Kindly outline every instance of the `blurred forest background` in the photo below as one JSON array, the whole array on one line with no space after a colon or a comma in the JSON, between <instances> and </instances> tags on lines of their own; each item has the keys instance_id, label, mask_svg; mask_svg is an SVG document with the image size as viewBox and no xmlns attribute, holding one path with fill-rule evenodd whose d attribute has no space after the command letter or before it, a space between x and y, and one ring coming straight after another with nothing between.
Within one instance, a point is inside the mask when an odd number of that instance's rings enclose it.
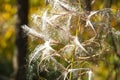
<instances>
[{"instance_id":1,"label":"blurred forest background","mask_svg":"<svg viewBox=\"0 0 120 80\"><path fill-rule=\"evenodd\" d=\"M14 59L13 61L14 58L13 58L15 51L16 53L15 37L15 29L17 18L16 19L17 15L17 0L0 0L0 6L1 4L0 11L0 17L1 15L0 20L0 80L9 80L9 77L12 76L14 70L13 69L13 63ZM31 14L36 13L36 11L40 10L45 6L44 4L44 0L29 0L29 21L31 17L30 18Z\"/></svg>"},{"instance_id":2,"label":"blurred forest background","mask_svg":"<svg viewBox=\"0 0 120 80\"><path fill-rule=\"evenodd\" d=\"M17 8L16 1L17 0L0 0L0 7L1 5L0 10L0 80L2 79L5 80L9 80L10 76L11 78L14 71L13 66L14 56L15 50L16 52L15 37L16 36L15 33L16 17ZM101 67L97 68L95 67L97 66L90 66L95 68L93 69L97 70L96 71L97 76L96 76L95 80L106 80L106 78L109 77L105 75L114 76L115 74L115 72L112 73L112 75L109 75L110 71L112 71L113 67L114 64L120 66L120 65L116 64L120 62L119 59L114 56L110 55L104 58L108 58L108 61L106 61L106 64L102 61L99 62L99 66ZM35 13L40 13L40 11L44 10L46 6L45 5L45 1L43 0L30 0L29 3L29 26L31 23L31 15ZM95 1L93 6L92 7L93 10L103 9L104 4L106 4L105 1L107 0L92 0ZM120 0L113 0L112 5L112 9L116 10L120 8ZM39 42L40 41L35 41L31 43L31 40L29 40L29 50L28 54L30 53ZM116 25L116 29L120 31L120 24L118 25L115 24L119 24L114 22L113 21L112 25ZM112 79L107 79L110 80L114 80ZM118 45L120 45L119 43Z\"/></svg>"}]
</instances>

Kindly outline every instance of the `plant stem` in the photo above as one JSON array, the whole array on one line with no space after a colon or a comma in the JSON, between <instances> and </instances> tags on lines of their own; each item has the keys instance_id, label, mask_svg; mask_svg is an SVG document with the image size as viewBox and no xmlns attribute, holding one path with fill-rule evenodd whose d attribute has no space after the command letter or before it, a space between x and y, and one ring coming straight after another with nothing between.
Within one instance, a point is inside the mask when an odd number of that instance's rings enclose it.
<instances>
[{"instance_id":1,"label":"plant stem","mask_svg":"<svg viewBox=\"0 0 120 80\"><path fill-rule=\"evenodd\" d=\"M72 64L71 62L71 69L75 68L74 67L74 55L71 60ZM70 72L70 80L73 80L73 72Z\"/></svg>"},{"instance_id":2,"label":"plant stem","mask_svg":"<svg viewBox=\"0 0 120 80\"><path fill-rule=\"evenodd\" d=\"M75 56L76 46L75 47L73 53L73 55L71 61L71 69L75 68L74 67ZM70 80L73 80L73 72L70 72L70 78L69 76ZM78 29L76 27L76 36L78 36Z\"/></svg>"}]
</instances>

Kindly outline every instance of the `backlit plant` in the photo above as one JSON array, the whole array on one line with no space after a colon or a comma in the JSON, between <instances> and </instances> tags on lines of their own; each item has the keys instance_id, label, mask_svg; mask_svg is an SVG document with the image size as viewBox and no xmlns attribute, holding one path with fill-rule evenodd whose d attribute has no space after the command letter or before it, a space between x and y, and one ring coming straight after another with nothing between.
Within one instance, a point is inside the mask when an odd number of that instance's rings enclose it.
<instances>
[{"instance_id":1,"label":"backlit plant","mask_svg":"<svg viewBox=\"0 0 120 80\"><path fill-rule=\"evenodd\" d=\"M41 15L34 14L32 17L33 22L37 25L36 29L30 28L26 25L23 26L23 28L27 34L31 35L38 38L43 41L43 43L38 45L30 55L29 58L29 66L32 66L35 62L37 66L36 68L38 72L37 71L40 80L68 80L83 80L87 78L88 80L92 80L94 72L94 70L90 67L88 63L93 63L98 60L102 59L101 55L103 55L107 53L108 52L113 51L112 47L116 47L117 51L120 47L120 46L115 46L118 43L120 43L120 32L118 31L113 27L111 27L111 19L116 19L118 14L119 14L119 11L115 11L111 9L105 9L88 12L86 12L82 9L80 1L78 3L76 0L72 3L68 0L49 0L50 5L49 6ZM54 75L55 79L51 78L46 78L45 75L48 77ZM113 43L115 42L115 45L112 45L109 43ZM41 74L39 74L43 72L44 73L43 77Z\"/></svg>"}]
</instances>

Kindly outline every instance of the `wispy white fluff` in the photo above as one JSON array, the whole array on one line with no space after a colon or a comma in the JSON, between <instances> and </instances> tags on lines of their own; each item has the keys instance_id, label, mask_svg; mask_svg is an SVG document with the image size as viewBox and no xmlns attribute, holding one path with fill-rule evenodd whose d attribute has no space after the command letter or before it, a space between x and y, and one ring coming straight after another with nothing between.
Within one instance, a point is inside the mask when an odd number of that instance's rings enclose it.
<instances>
[{"instance_id":1,"label":"wispy white fluff","mask_svg":"<svg viewBox=\"0 0 120 80\"><path fill-rule=\"evenodd\" d=\"M43 51L42 53L41 60L39 64L39 65L45 60L49 61L52 56L51 51L51 50L46 47Z\"/></svg>"},{"instance_id":2,"label":"wispy white fluff","mask_svg":"<svg viewBox=\"0 0 120 80\"><path fill-rule=\"evenodd\" d=\"M63 71L67 69L61 64L53 57L51 57L51 59L54 63L59 69L59 70Z\"/></svg>"},{"instance_id":3,"label":"wispy white fluff","mask_svg":"<svg viewBox=\"0 0 120 80\"><path fill-rule=\"evenodd\" d=\"M30 62L28 63L32 63L31 62L35 57L37 60L36 55L41 53L38 53L43 50L44 49L46 49L42 52L41 56L42 54L44 58L48 53L49 55L50 50L55 51L50 45L50 41L46 41L43 45L38 45L35 49L30 56ZM39 57L38 55L37 57Z\"/></svg>"},{"instance_id":4,"label":"wispy white fluff","mask_svg":"<svg viewBox=\"0 0 120 80\"><path fill-rule=\"evenodd\" d=\"M67 23L67 27L68 29L67 30L69 31L71 23L72 15L69 15Z\"/></svg>"},{"instance_id":5,"label":"wispy white fluff","mask_svg":"<svg viewBox=\"0 0 120 80\"><path fill-rule=\"evenodd\" d=\"M49 21L54 20L59 17L63 15L59 14L58 15L54 15L49 18Z\"/></svg>"},{"instance_id":6,"label":"wispy white fluff","mask_svg":"<svg viewBox=\"0 0 120 80\"><path fill-rule=\"evenodd\" d=\"M51 57L55 54L51 54L51 52L55 52L55 50L50 46L51 44L50 45L51 40L47 41L44 43L44 45L45 47L43 51L42 52L41 60L39 64L40 65L44 60L48 60L52 58Z\"/></svg>"},{"instance_id":7,"label":"wispy white fluff","mask_svg":"<svg viewBox=\"0 0 120 80\"><path fill-rule=\"evenodd\" d=\"M88 17L89 20L91 17L92 16L99 12L100 11L91 11L89 16Z\"/></svg>"},{"instance_id":8,"label":"wispy white fluff","mask_svg":"<svg viewBox=\"0 0 120 80\"><path fill-rule=\"evenodd\" d=\"M92 11L91 10L90 15L88 15L86 22L86 26L90 26L96 35L96 32L93 25L90 20L91 17L98 12L100 11Z\"/></svg>"},{"instance_id":9,"label":"wispy white fluff","mask_svg":"<svg viewBox=\"0 0 120 80\"><path fill-rule=\"evenodd\" d=\"M120 36L120 31L114 31L116 32L112 32L117 36L117 35Z\"/></svg>"},{"instance_id":10,"label":"wispy white fluff","mask_svg":"<svg viewBox=\"0 0 120 80\"><path fill-rule=\"evenodd\" d=\"M75 45L71 44L69 44L67 45L58 51L63 53L61 53L61 54L65 60L65 61L69 61L67 59L71 58L73 56L73 52L75 48Z\"/></svg>"},{"instance_id":11,"label":"wispy white fluff","mask_svg":"<svg viewBox=\"0 0 120 80\"><path fill-rule=\"evenodd\" d=\"M87 51L82 45L79 41L77 35L74 39L74 41L75 45L79 47L84 51L87 53L89 53Z\"/></svg>"},{"instance_id":12,"label":"wispy white fluff","mask_svg":"<svg viewBox=\"0 0 120 80\"><path fill-rule=\"evenodd\" d=\"M93 72L91 70L87 72L88 74L88 80L92 80L93 74Z\"/></svg>"},{"instance_id":13,"label":"wispy white fluff","mask_svg":"<svg viewBox=\"0 0 120 80\"><path fill-rule=\"evenodd\" d=\"M39 23L38 18L40 18L40 16L36 14L34 14L33 13L32 18L33 23L37 24L39 27L40 23L40 21Z\"/></svg>"},{"instance_id":14,"label":"wispy white fluff","mask_svg":"<svg viewBox=\"0 0 120 80\"><path fill-rule=\"evenodd\" d=\"M42 30L45 30L47 25L48 24L52 26L56 26L55 25L52 21L53 21L59 17L65 14L51 15L53 16L47 16L47 11L43 14L42 19Z\"/></svg>"},{"instance_id":15,"label":"wispy white fluff","mask_svg":"<svg viewBox=\"0 0 120 80\"><path fill-rule=\"evenodd\" d=\"M46 46L46 48L54 51L54 50L50 45L50 44L52 40L48 40L50 41L46 41L44 45Z\"/></svg>"},{"instance_id":16,"label":"wispy white fluff","mask_svg":"<svg viewBox=\"0 0 120 80\"><path fill-rule=\"evenodd\" d=\"M31 54L29 58L30 60L29 61L29 65L31 63L33 59L40 57L38 55L37 57L35 56L41 53L38 53L46 47L43 45L38 45Z\"/></svg>"},{"instance_id":17,"label":"wispy white fluff","mask_svg":"<svg viewBox=\"0 0 120 80\"><path fill-rule=\"evenodd\" d=\"M65 72L63 73L64 77L64 80L66 80L68 73L69 72Z\"/></svg>"},{"instance_id":18,"label":"wispy white fluff","mask_svg":"<svg viewBox=\"0 0 120 80\"><path fill-rule=\"evenodd\" d=\"M78 10L74 7L70 7L72 6L68 4L61 1L59 1L59 3L61 6L69 11L74 11L74 12Z\"/></svg>"},{"instance_id":19,"label":"wispy white fluff","mask_svg":"<svg viewBox=\"0 0 120 80\"><path fill-rule=\"evenodd\" d=\"M92 0L91 4L94 4L95 2L95 0Z\"/></svg>"},{"instance_id":20,"label":"wispy white fluff","mask_svg":"<svg viewBox=\"0 0 120 80\"><path fill-rule=\"evenodd\" d=\"M86 26L90 26L96 35L96 32L93 25L90 20L87 20L86 22Z\"/></svg>"},{"instance_id":21,"label":"wispy white fluff","mask_svg":"<svg viewBox=\"0 0 120 80\"><path fill-rule=\"evenodd\" d=\"M76 69L68 69L68 72L73 72L81 70L89 70L89 68L78 68Z\"/></svg>"},{"instance_id":22,"label":"wispy white fluff","mask_svg":"<svg viewBox=\"0 0 120 80\"><path fill-rule=\"evenodd\" d=\"M59 17L63 15L57 14L59 15L54 15L48 18L46 21L49 25L54 26L56 25L51 22L53 21Z\"/></svg>"},{"instance_id":23,"label":"wispy white fluff","mask_svg":"<svg viewBox=\"0 0 120 80\"><path fill-rule=\"evenodd\" d=\"M54 9L57 5L59 1L60 0L53 0L53 7Z\"/></svg>"},{"instance_id":24,"label":"wispy white fluff","mask_svg":"<svg viewBox=\"0 0 120 80\"><path fill-rule=\"evenodd\" d=\"M48 18L47 17L47 10L43 13L42 20L42 27L41 25L42 31L46 29L47 22L46 22Z\"/></svg>"},{"instance_id":25,"label":"wispy white fluff","mask_svg":"<svg viewBox=\"0 0 120 80\"><path fill-rule=\"evenodd\" d=\"M60 5L62 7L69 11L76 11L78 10L74 7L60 0L51 0L48 2L51 2L53 6L53 10L54 9L58 6Z\"/></svg>"},{"instance_id":26,"label":"wispy white fluff","mask_svg":"<svg viewBox=\"0 0 120 80\"><path fill-rule=\"evenodd\" d=\"M26 25L22 26L22 28L29 34L42 39L43 39L44 41L45 37L43 34L39 33L33 29L30 28Z\"/></svg>"},{"instance_id":27,"label":"wispy white fluff","mask_svg":"<svg viewBox=\"0 0 120 80\"><path fill-rule=\"evenodd\" d=\"M60 51L64 51L66 49L70 47L74 47L72 48L76 47L72 44L69 44L67 45L60 50ZM69 48L68 52L70 50Z\"/></svg>"}]
</instances>

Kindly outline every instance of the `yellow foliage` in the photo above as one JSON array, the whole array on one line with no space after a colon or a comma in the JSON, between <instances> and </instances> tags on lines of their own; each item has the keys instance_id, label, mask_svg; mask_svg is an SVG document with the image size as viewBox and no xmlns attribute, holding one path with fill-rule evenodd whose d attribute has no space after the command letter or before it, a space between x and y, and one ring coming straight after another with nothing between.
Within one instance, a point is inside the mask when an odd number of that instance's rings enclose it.
<instances>
[{"instance_id":1,"label":"yellow foliage","mask_svg":"<svg viewBox=\"0 0 120 80\"><path fill-rule=\"evenodd\" d=\"M4 20L8 20L11 16L10 17L10 13L5 13L3 14L2 15Z\"/></svg>"},{"instance_id":2,"label":"yellow foliage","mask_svg":"<svg viewBox=\"0 0 120 80\"><path fill-rule=\"evenodd\" d=\"M14 31L13 27L9 28L5 34L5 39L8 40L12 35Z\"/></svg>"},{"instance_id":3,"label":"yellow foliage","mask_svg":"<svg viewBox=\"0 0 120 80\"><path fill-rule=\"evenodd\" d=\"M41 0L40 3L40 7L45 7L45 0Z\"/></svg>"},{"instance_id":4,"label":"yellow foliage","mask_svg":"<svg viewBox=\"0 0 120 80\"><path fill-rule=\"evenodd\" d=\"M1 38L1 39L0 43L1 42L0 46L1 48L5 48L7 45L5 40L3 39L5 38Z\"/></svg>"},{"instance_id":5,"label":"yellow foliage","mask_svg":"<svg viewBox=\"0 0 120 80\"><path fill-rule=\"evenodd\" d=\"M2 15L0 18L0 23L4 23L2 22L4 21Z\"/></svg>"},{"instance_id":6,"label":"yellow foliage","mask_svg":"<svg viewBox=\"0 0 120 80\"><path fill-rule=\"evenodd\" d=\"M12 11L12 8L10 4L4 4L4 7L5 11L10 12Z\"/></svg>"},{"instance_id":7,"label":"yellow foliage","mask_svg":"<svg viewBox=\"0 0 120 80\"><path fill-rule=\"evenodd\" d=\"M107 76L109 71L106 67L103 62L100 62L99 65L98 64L96 68L94 65L94 69L93 69L95 73L95 75L94 79L97 80L101 80L106 79L106 75Z\"/></svg>"},{"instance_id":8,"label":"yellow foliage","mask_svg":"<svg viewBox=\"0 0 120 80\"><path fill-rule=\"evenodd\" d=\"M117 6L116 5L112 5L112 11L115 12L116 12Z\"/></svg>"}]
</instances>

